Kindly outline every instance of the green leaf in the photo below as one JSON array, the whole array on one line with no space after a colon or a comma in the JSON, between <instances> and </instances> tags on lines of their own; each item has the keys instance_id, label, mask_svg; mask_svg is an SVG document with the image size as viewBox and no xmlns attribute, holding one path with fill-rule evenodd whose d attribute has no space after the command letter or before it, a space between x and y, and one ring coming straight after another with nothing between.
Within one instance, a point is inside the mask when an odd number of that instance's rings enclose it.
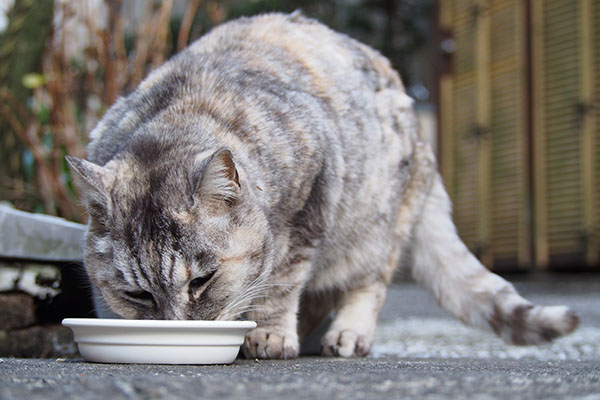
<instances>
[{"instance_id":1,"label":"green leaf","mask_svg":"<svg viewBox=\"0 0 600 400\"><path fill-rule=\"evenodd\" d=\"M44 75L43 74L33 73L29 73L24 75L23 74L22 81L23 86L29 89L34 89L39 87L45 84L46 83L46 79Z\"/></svg>"}]
</instances>

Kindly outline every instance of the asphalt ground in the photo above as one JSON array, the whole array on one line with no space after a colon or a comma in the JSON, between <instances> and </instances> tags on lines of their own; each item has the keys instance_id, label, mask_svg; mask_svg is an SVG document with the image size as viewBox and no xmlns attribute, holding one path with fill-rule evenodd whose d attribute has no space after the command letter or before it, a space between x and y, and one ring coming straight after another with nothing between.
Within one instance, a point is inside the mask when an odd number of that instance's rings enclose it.
<instances>
[{"instance_id":1,"label":"asphalt ground","mask_svg":"<svg viewBox=\"0 0 600 400\"><path fill-rule=\"evenodd\" d=\"M78 360L50 360L5 358L0 361L0 399L240 399L284 398L289 399L390 399L401 398L438 399L600 399L600 274L579 275L544 275L511 277L518 289L531 300L543 304L567 304L580 314L581 324L577 331L548 345L533 347L509 346L490 334L465 327L441 310L430 294L413 284L394 285L390 290L386 304L381 314L376 343L369 358L333 359L318 357L305 357L284 361L237 360L230 366L192 366L96 364Z\"/></svg>"}]
</instances>

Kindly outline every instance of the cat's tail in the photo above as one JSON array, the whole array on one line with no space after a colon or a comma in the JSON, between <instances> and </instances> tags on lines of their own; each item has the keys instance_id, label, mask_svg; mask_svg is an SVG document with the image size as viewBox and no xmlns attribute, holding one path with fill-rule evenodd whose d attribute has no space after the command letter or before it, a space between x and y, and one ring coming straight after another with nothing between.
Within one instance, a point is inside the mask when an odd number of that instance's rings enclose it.
<instances>
[{"instance_id":1,"label":"cat's tail","mask_svg":"<svg viewBox=\"0 0 600 400\"><path fill-rule=\"evenodd\" d=\"M441 306L467 324L491 330L508 343L523 345L542 343L572 332L578 325L579 319L575 312L564 306L541 306L533 304L519 295L511 284L499 276L488 271L467 248L458 236L451 218L451 204L440 177L437 175L418 222L415 227L413 253L414 257L413 272L415 279L432 291Z\"/></svg>"}]
</instances>

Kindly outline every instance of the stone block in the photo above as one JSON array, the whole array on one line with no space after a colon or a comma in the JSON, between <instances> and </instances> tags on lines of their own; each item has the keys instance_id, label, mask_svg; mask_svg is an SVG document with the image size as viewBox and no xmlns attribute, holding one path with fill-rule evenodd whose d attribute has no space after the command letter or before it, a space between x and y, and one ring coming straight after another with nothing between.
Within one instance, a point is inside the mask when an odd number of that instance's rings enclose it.
<instances>
[{"instance_id":1,"label":"stone block","mask_svg":"<svg viewBox=\"0 0 600 400\"><path fill-rule=\"evenodd\" d=\"M58 325L47 325L43 326L35 326L23 329L14 330L10 331L0 330L0 357L46 358L67 357L74 357L78 355L77 347L73 339L72 331L68 328Z\"/></svg>"},{"instance_id":2,"label":"stone block","mask_svg":"<svg viewBox=\"0 0 600 400\"><path fill-rule=\"evenodd\" d=\"M55 261L81 261L83 257L85 225L67 221L61 218L46 215L30 213L16 210L5 204L0 204L0 257L36 260Z\"/></svg>"},{"instance_id":3,"label":"stone block","mask_svg":"<svg viewBox=\"0 0 600 400\"><path fill-rule=\"evenodd\" d=\"M24 328L34 324L36 320L35 315L35 309L34 300L32 296L22 293L0 293L0 329L5 330Z\"/></svg>"}]
</instances>

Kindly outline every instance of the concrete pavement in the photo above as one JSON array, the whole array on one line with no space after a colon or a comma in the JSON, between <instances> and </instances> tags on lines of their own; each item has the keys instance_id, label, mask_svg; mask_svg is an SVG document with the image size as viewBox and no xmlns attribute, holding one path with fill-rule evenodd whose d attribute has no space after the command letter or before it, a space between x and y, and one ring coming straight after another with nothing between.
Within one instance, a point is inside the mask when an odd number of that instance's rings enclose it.
<instances>
[{"instance_id":1,"label":"concrete pavement","mask_svg":"<svg viewBox=\"0 0 600 400\"><path fill-rule=\"evenodd\" d=\"M600 399L600 372L596 361L558 361L479 359L412 359L389 356L383 358L349 359L302 358L290 361L268 361L240 360L229 366L202 366L106 365L67 361L13 359L2 362L0 381L0 399L100 399L267 399L382 399L405 398L434 399L462 398L477 399Z\"/></svg>"},{"instance_id":2,"label":"concrete pavement","mask_svg":"<svg viewBox=\"0 0 600 400\"><path fill-rule=\"evenodd\" d=\"M507 346L492 335L465 327L439 309L430 294L413 284L393 285L381 315L377 339L371 355L365 359L330 359L318 357L302 357L296 360L278 361L238 360L230 366L182 366L93 364L78 360L3 359L0 363L0 399L189 399L205 398L216 399L256 399L275 398L298 399L379 399L402 398L446 399L451 398L488 399L600 399L600 274L537 276L533 279L521 276L511 277L520 291L531 300L543 304L566 304L578 311L582 321L580 328L573 334L550 345L535 347Z\"/></svg>"}]
</instances>

